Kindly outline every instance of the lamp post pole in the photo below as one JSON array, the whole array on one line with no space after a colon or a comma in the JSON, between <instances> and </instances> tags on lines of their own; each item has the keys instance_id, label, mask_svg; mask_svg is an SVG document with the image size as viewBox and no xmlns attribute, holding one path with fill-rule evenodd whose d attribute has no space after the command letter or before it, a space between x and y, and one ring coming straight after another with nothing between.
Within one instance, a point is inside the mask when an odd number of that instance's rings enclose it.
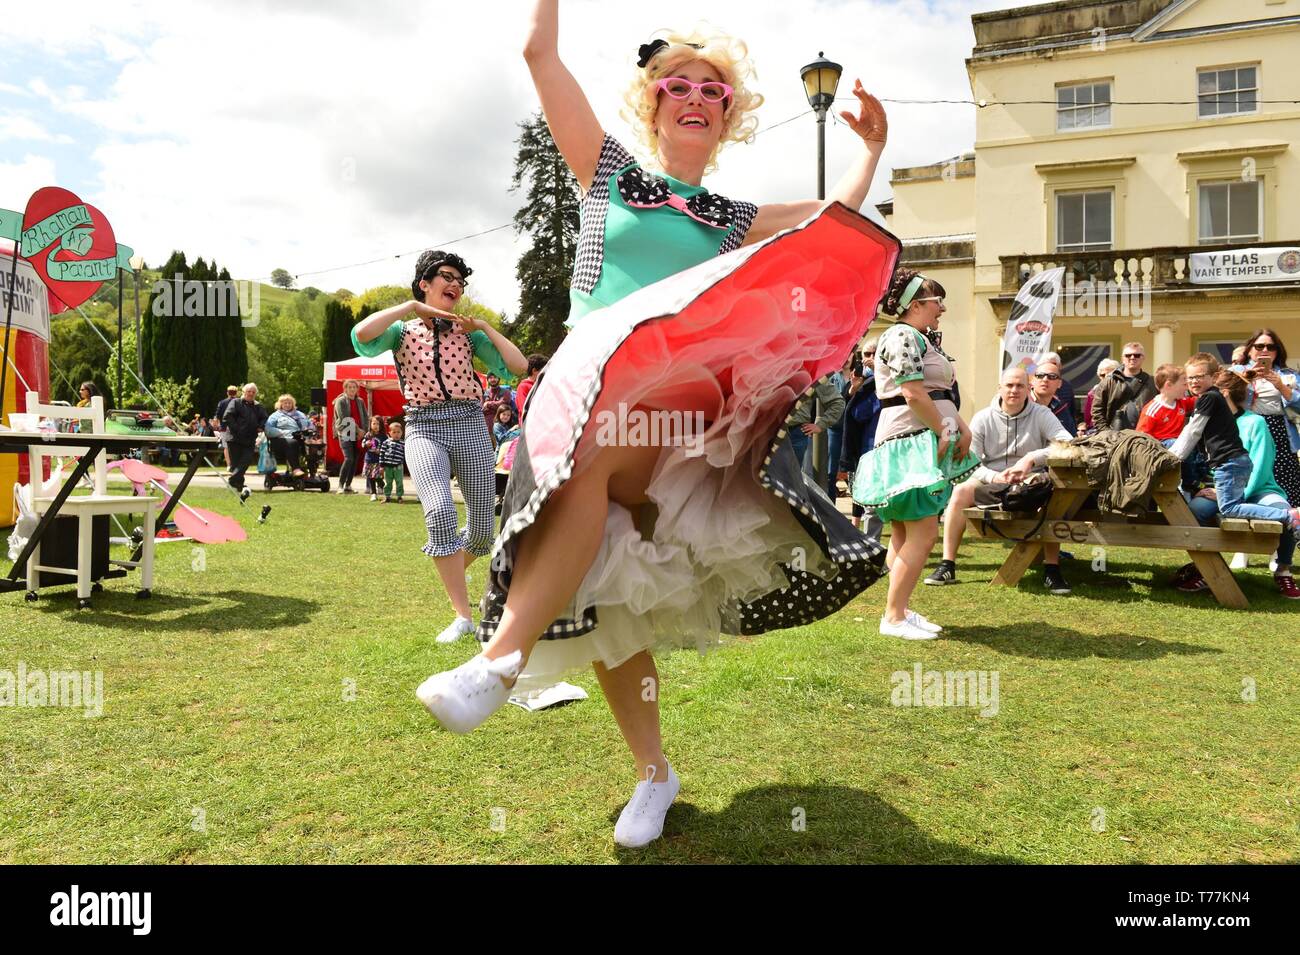
<instances>
[{"instance_id":1,"label":"lamp post pole","mask_svg":"<svg viewBox=\"0 0 1300 955\"><path fill-rule=\"evenodd\" d=\"M137 366L136 373L139 381L143 382L144 375L143 364L143 344L141 338L142 324L139 295L140 272L145 264L142 256L137 256L132 258L135 311L135 333Z\"/></svg>"},{"instance_id":2,"label":"lamp post pole","mask_svg":"<svg viewBox=\"0 0 1300 955\"><path fill-rule=\"evenodd\" d=\"M842 68L839 64L825 59L823 52L819 52L818 58L801 69L800 73L808 100L816 115L817 121L818 154L817 161L817 197L819 201L825 200L825 141L826 113L833 103ZM823 430L812 436L812 465L815 479L824 490L828 484L828 434ZM814 422L819 418L820 403L814 396L812 417ZM839 462L831 462L832 467Z\"/></svg>"}]
</instances>

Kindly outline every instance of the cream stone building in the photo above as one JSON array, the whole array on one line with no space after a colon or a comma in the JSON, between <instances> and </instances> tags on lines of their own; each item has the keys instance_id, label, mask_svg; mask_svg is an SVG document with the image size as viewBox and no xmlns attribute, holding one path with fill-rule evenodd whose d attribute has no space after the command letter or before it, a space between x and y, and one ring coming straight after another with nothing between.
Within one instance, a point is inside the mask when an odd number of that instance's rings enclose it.
<instances>
[{"instance_id":1,"label":"cream stone building","mask_svg":"<svg viewBox=\"0 0 1300 955\"><path fill-rule=\"evenodd\" d=\"M1274 326L1300 363L1300 57L1300 0L1066 0L972 16L976 44L967 65L973 99L989 104L978 109L974 151L927 166L893 169L894 196L879 209L905 245L902 261L938 278L948 289L943 348L957 359L967 418L990 400L1001 368L1001 339L1016 291L1029 274L1063 264L1072 287L1056 316L1053 340L1081 402L1101 357L1118 357L1124 342L1145 343L1149 368L1203 349L1225 354L1258 326Z\"/></svg>"}]
</instances>

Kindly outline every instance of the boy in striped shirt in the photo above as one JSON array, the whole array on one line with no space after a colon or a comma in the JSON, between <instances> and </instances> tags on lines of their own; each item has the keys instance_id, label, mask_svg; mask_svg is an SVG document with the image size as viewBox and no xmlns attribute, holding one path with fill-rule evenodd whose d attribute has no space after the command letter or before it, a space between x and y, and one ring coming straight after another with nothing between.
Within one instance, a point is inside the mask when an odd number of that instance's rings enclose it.
<instances>
[{"instance_id":1,"label":"boy in striped shirt","mask_svg":"<svg viewBox=\"0 0 1300 955\"><path fill-rule=\"evenodd\" d=\"M397 503L401 504L404 492L403 478L404 454L403 428L401 423L393 420L388 427L389 439L381 445L379 454L384 476L385 503L392 502L392 492L396 491Z\"/></svg>"}]
</instances>

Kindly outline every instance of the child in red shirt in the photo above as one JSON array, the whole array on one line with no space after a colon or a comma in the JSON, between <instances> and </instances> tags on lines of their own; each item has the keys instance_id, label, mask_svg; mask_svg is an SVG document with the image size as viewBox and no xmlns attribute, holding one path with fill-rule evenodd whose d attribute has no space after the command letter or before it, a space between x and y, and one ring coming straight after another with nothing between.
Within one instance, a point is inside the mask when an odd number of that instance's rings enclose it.
<instances>
[{"instance_id":1,"label":"child in red shirt","mask_svg":"<svg viewBox=\"0 0 1300 955\"><path fill-rule=\"evenodd\" d=\"M1155 381L1161 392L1143 407L1137 425L1137 430L1148 434L1168 445L1181 434L1194 408L1196 399L1188 396L1184 368L1173 364L1163 364L1156 369Z\"/></svg>"}]
</instances>

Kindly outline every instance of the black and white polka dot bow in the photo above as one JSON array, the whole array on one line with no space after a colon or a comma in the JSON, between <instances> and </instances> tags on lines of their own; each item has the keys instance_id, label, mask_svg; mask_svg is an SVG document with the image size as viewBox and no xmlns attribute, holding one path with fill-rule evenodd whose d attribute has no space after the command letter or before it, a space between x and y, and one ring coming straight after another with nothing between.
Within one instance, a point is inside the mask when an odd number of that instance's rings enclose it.
<instances>
[{"instance_id":1,"label":"black and white polka dot bow","mask_svg":"<svg viewBox=\"0 0 1300 955\"><path fill-rule=\"evenodd\" d=\"M628 206L636 208L656 208L666 205L683 213L696 221L717 229L729 229L733 223L733 203L729 199L703 191L686 200L672 191L666 179L639 168L633 168L619 176L616 183L620 196Z\"/></svg>"}]
</instances>

